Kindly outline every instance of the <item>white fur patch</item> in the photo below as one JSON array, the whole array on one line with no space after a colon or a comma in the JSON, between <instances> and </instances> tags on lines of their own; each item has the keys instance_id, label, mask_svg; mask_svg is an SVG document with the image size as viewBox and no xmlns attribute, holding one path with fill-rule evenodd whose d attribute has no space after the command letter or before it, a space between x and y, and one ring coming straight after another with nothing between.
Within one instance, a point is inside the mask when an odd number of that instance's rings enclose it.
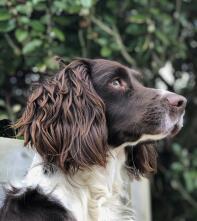
<instances>
[{"instance_id":1,"label":"white fur patch","mask_svg":"<svg viewBox=\"0 0 197 221\"><path fill-rule=\"evenodd\" d=\"M122 147L130 146L134 146L141 142L146 141L155 141L160 140L166 137L168 135L166 134L157 134L153 135L149 134L144 134L136 141L130 142L126 142L119 146L121 147L124 148Z\"/></svg>"},{"instance_id":2,"label":"white fur patch","mask_svg":"<svg viewBox=\"0 0 197 221\"><path fill-rule=\"evenodd\" d=\"M134 220L130 202L126 188L128 185L129 179L124 168L125 156L123 148L119 148L112 150L106 168L102 168L98 166L94 166L91 170L78 171L73 177L65 176L59 169L56 173L49 175L43 175L42 160L40 156L36 154L34 161L23 183L23 186L36 188L39 185L45 194L50 194L59 201L66 208L72 212L77 221L132 221ZM124 198L124 204L121 198Z\"/></svg>"}]
</instances>

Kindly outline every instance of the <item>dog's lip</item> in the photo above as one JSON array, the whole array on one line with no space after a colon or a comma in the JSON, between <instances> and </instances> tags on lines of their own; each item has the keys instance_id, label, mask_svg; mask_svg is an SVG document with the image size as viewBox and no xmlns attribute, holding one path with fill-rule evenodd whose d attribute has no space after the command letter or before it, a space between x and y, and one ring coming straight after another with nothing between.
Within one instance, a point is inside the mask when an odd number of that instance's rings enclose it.
<instances>
[{"instance_id":1,"label":"dog's lip","mask_svg":"<svg viewBox=\"0 0 197 221\"><path fill-rule=\"evenodd\" d=\"M184 111L178 120L169 131L168 133L168 137L173 137L178 134L181 129L183 126L183 118L185 114L185 111Z\"/></svg>"},{"instance_id":2,"label":"dog's lip","mask_svg":"<svg viewBox=\"0 0 197 221\"><path fill-rule=\"evenodd\" d=\"M169 137L173 137L177 135L181 129L182 128L179 124L175 124L175 125L171 130L169 134Z\"/></svg>"},{"instance_id":3,"label":"dog's lip","mask_svg":"<svg viewBox=\"0 0 197 221\"><path fill-rule=\"evenodd\" d=\"M178 121L171 129L170 131L169 129L169 134L168 135L169 137L173 137L177 135L183 126L184 125L180 122L182 121Z\"/></svg>"}]
</instances>

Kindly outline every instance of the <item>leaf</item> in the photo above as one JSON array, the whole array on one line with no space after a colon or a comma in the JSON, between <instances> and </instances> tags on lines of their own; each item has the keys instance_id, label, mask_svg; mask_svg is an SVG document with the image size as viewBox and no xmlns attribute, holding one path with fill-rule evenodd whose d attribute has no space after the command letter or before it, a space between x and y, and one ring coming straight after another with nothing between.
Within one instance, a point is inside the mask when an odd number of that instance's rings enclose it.
<instances>
[{"instance_id":1,"label":"leaf","mask_svg":"<svg viewBox=\"0 0 197 221\"><path fill-rule=\"evenodd\" d=\"M19 14L24 14L30 16L33 10L33 6L31 1L26 1L26 3L24 4L20 4L16 5L16 8L17 12L21 13Z\"/></svg>"},{"instance_id":2,"label":"leaf","mask_svg":"<svg viewBox=\"0 0 197 221\"><path fill-rule=\"evenodd\" d=\"M102 37L103 38L98 38L97 41L98 44L102 46L103 46L107 45L108 41L107 39Z\"/></svg>"},{"instance_id":3,"label":"leaf","mask_svg":"<svg viewBox=\"0 0 197 221\"><path fill-rule=\"evenodd\" d=\"M4 84L5 79L5 75L6 74L2 73L0 75L0 86ZM1 98L0 100L0 107L1 105Z\"/></svg>"},{"instance_id":4,"label":"leaf","mask_svg":"<svg viewBox=\"0 0 197 221\"><path fill-rule=\"evenodd\" d=\"M102 47L101 51L101 55L104 57L109 57L111 54L111 50L107 47Z\"/></svg>"},{"instance_id":5,"label":"leaf","mask_svg":"<svg viewBox=\"0 0 197 221\"><path fill-rule=\"evenodd\" d=\"M135 23L142 24L140 23L145 23L147 18L146 16L141 14L136 14L138 15L134 15L130 16L129 21Z\"/></svg>"},{"instance_id":6,"label":"leaf","mask_svg":"<svg viewBox=\"0 0 197 221\"><path fill-rule=\"evenodd\" d=\"M180 144L178 143L173 143L172 148L174 153L178 156L180 156L182 148Z\"/></svg>"},{"instance_id":7,"label":"leaf","mask_svg":"<svg viewBox=\"0 0 197 221\"><path fill-rule=\"evenodd\" d=\"M126 33L134 35L139 35L145 33L146 33L146 26L144 24L138 25L140 24L132 24L128 25L126 29Z\"/></svg>"},{"instance_id":8,"label":"leaf","mask_svg":"<svg viewBox=\"0 0 197 221\"><path fill-rule=\"evenodd\" d=\"M5 106L5 101L2 99L0 99L0 107L5 107L6 105Z\"/></svg>"},{"instance_id":9,"label":"leaf","mask_svg":"<svg viewBox=\"0 0 197 221\"><path fill-rule=\"evenodd\" d=\"M11 19L13 20L5 21L0 21L0 32L7 32L12 31L15 27L16 25L15 20Z\"/></svg>"},{"instance_id":10,"label":"leaf","mask_svg":"<svg viewBox=\"0 0 197 221\"><path fill-rule=\"evenodd\" d=\"M159 31L156 31L155 33L158 39L164 43L162 44L168 45L169 43L169 41L166 35L163 33Z\"/></svg>"},{"instance_id":11,"label":"leaf","mask_svg":"<svg viewBox=\"0 0 197 221\"><path fill-rule=\"evenodd\" d=\"M42 41L38 39L35 39L25 45L22 51L23 51L23 54L28 54L32 52L37 48L40 46L41 46L42 42Z\"/></svg>"},{"instance_id":12,"label":"leaf","mask_svg":"<svg viewBox=\"0 0 197 221\"><path fill-rule=\"evenodd\" d=\"M40 32L44 32L45 30L45 26L38 20L32 20L31 23L32 28L36 31Z\"/></svg>"},{"instance_id":13,"label":"leaf","mask_svg":"<svg viewBox=\"0 0 197 221\"><path fill-rule=\"evenodd\" d=\"M83 7L90 8L92 5L92 0L81 0L81 4Z\"/></svg>"},{"instance_id":14,"label":"leaf","mask_svg":"<svg viewBox=\"0 0 197 221\"><path fill-rule=\"evenodd\" d=\"M172 163L171 167L174 171L179 172L181 172L183 169L182 163L181 165L179 162L175 162L173 163Z\"/></svg>"},{"instance_id":15,"label":"leaf","mask_svg":"<svg viewBox=\"0 0 197 221\"><path fill-rule=\"evenodd\" d=\"M28 17L24 16L20 16L18 19L18 21L22 24L29 24L30 23L30 19Z\"/></svg>"},{"instance_id":16,"label":"leaf","mask_svg":"<svg viewBox=\"0 0 197 221\"><path fill-rule=\"evenodd\" d=\"M11 16L8 11L9 10L1 9L0 10L0 21L3 21L8 20L12 17Z\"/></svg>"},{"instance_id":17,"label":"leaf","mask_svg":"<svg viewBox=\"0 0 197 221\"><path fill-rule=\"evenodd\" d=\"M28 32L24 30L20 29L17 29L15 32L16 39L20 42L23 42L26 38L27 40L28 34Z\"/></svg>"},{"instance_id":18,"label":"leaf","mask_svg":"<svg viewBox=\"0 0 197 221\"><path fill-rule=\"evenodd\" d=\"M41 2L45 2L45 0L32 0L33 5L39 4Z\"/></svg>"},{"instance_id":19,"label":"leaf","mask_svg":"<svg viewBox=\"0 0 197 221\"><path fill-rule=\"evenodd\" d=\"M65 39L64 33L59 29L57 28L53 28L51 34L51 35L55 37L61 41L64 41Z\"/></svg>"},{"instance_id":20,"label":"leaf","mask_svg":"<svg viewBox=\"0 0 197 221\"><path fill-rule=\"evenodd\" d=\"M193 172L185 171L183 174L184 179L185 181L186 187L189 192L193 191L195 187L195 181L194 183L196 175L196 173L194 177L194 174L191 173Z\"/></svg>"}]
</instances>

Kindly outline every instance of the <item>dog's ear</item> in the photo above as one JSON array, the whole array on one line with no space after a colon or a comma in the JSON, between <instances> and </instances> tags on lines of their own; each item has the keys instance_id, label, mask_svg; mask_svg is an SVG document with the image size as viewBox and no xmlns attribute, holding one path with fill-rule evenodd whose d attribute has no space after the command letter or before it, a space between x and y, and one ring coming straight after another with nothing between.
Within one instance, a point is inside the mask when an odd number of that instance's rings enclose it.
<instances>
[{"instance_id":1,"label":"dog's ear","mask_svg":"<svg viewBox=\"0 0 197 221\"><path fill-rule=\"evenodd\" d=\"M107 143L107 129L105 115L105 109L103 101L97 94L93 87L91 80L91 73L90 60L75 60L58 73L52 78L39 85L34 91L28 100L27 106L21 118L16 124L15 127L19 129L19 135L24 135L25 145L29 143L33 146L46 162L53 163L60 167L66 173L74 173L76 170L86 168L95 165L105 166L106 162L108 146Z\"/></svg>"},{"instance_id":2,"label":"dog's ear","mask_svg":"<svg viewBox=\"0 0 197 221\"><path fill-rule=\"evenodd\" d=\"M128 146L128 147L125 148L126 158L126 167L129 173L135 177L136 178L140 178L140 176L146 176L150 174L155 173L157 170L157 153L155 148L153 144L151 143L147 143L149 144L139 144L133 147Z\"/></svg>"}]
</instances>

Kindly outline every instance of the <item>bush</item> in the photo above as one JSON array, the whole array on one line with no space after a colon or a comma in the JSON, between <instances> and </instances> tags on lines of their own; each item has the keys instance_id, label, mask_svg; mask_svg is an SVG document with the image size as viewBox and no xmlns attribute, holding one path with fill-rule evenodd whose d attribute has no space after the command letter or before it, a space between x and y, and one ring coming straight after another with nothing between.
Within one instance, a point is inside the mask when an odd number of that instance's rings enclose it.
<instances>
[{"instance_id":1,"label":"bush","mask_svg":"<svg viewBox=\"0 0 197 221\"><path fill-rule=\"evenodd\" d=\"M196 146L197 120L195 111L197 107L197 88L195 72L197 68L196 39L196 14L197 2L193 0L178 0L174 1L166 0L155 1L151 0L124 0L120 1L72 0L1 0L0 5L0 88L0 118L8 118L15 121L25 104L26 91L30 84L46 75L54 72L57 68L54 56L61 56L66 62L75 57L88 57L93 58L102 57L119 61L133 67L138 67L144 74L144 80L147 86L161 86L185 95L188 99L188 104L185 127L173 144L170 140L162 144L159 150L160 156L159 173L153 179L153 220L186 221L196 220L197 203L195 199L197 183L196 178L196 159L197 155ZM172 78L163 75L161 69L165 65L170 68Z\"/></svg>"}]
</instances>

